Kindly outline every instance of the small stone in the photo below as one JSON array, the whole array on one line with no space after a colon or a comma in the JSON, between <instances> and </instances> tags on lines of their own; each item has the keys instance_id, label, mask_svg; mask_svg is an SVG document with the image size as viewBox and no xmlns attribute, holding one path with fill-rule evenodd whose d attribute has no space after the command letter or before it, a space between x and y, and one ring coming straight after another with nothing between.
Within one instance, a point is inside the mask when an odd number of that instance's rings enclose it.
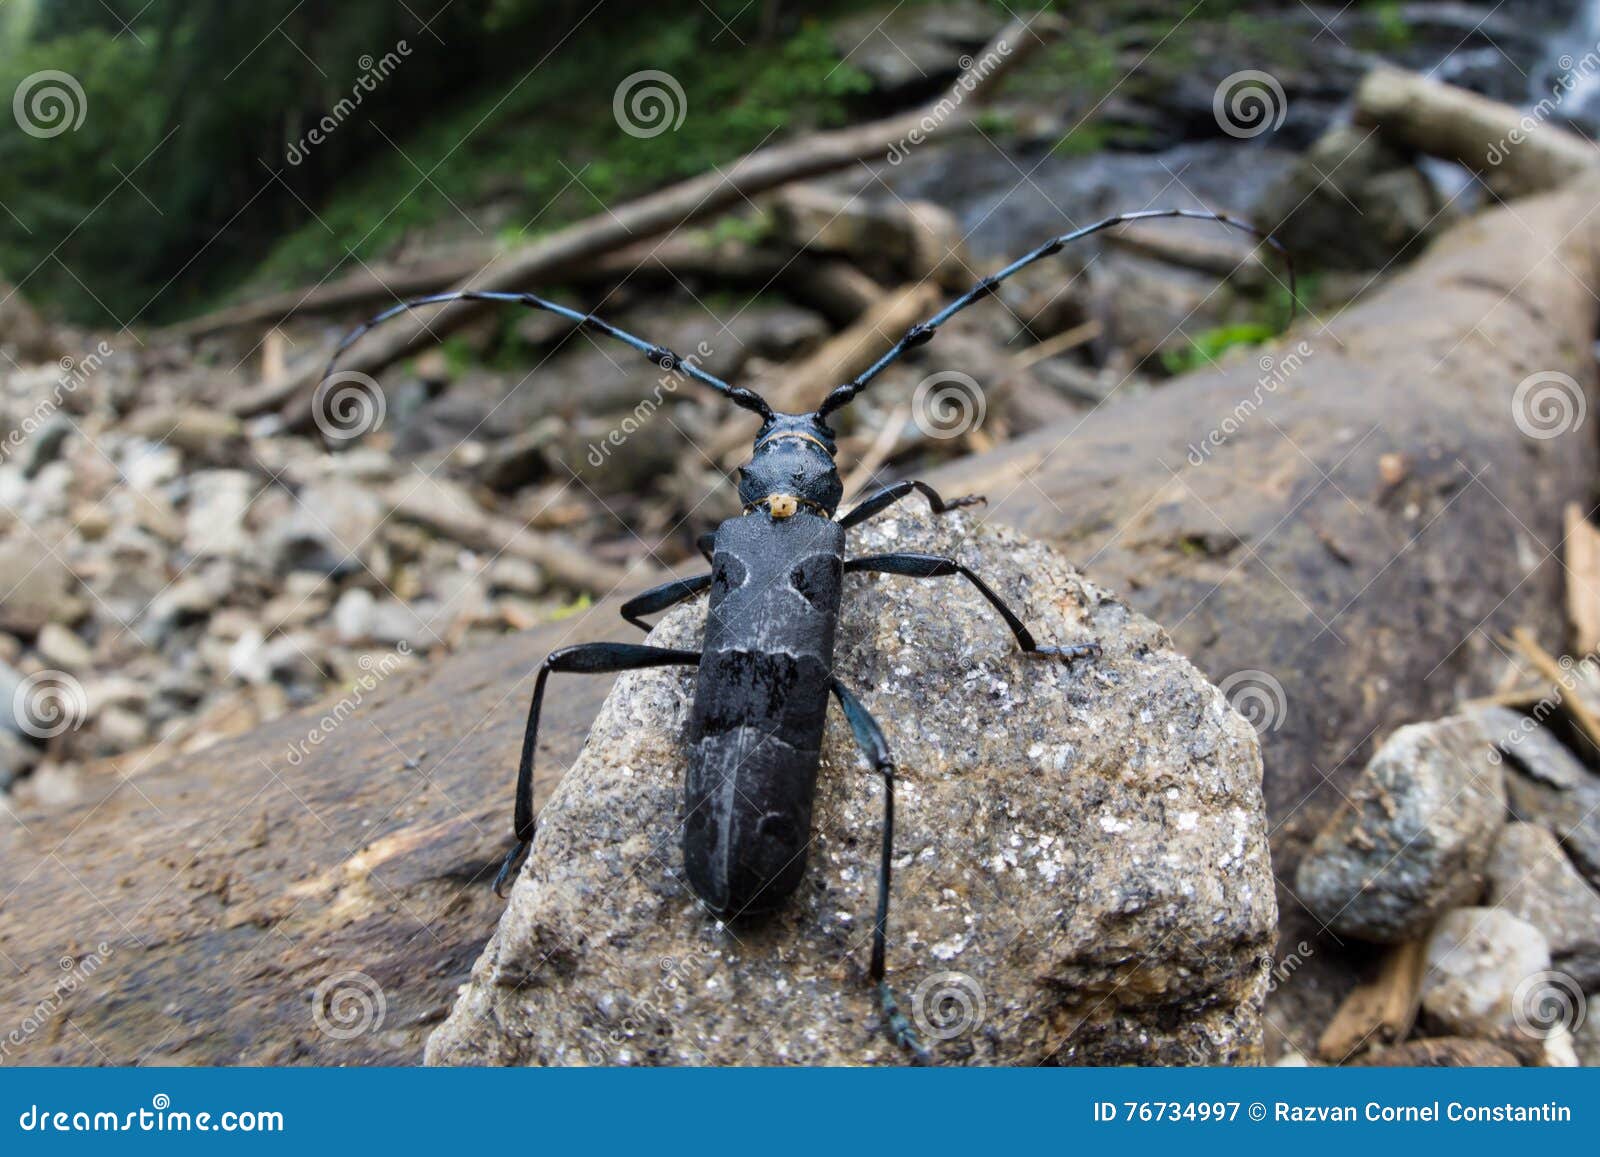
<instances>
[{"instance_id":1,"label":"small stone","mask_svg":"<svg viewBox=\"0 0 1600 1157\"><path fill-rule=\"evenodd\" d=\"M1429 1022L1448 1033L1503 1042L1532 1040L1519 1021L1526 1023L1531 1010L1517 1005L1528 997L1525 982L1551 969L1550 946L1538 928L1498 908L1467 907L1448 912L1436 925L1426 947L1426 969L1421 992L1422 1012Z\"/></svg>"},{"instance_id":2,"label":"small stone","mask_svg":"<svg viewBox=\"0 0 1600 1157\"><path fill-rule=\"evenodd\" d=\"M121 707L112 707L103 712L95 721L95 730L100 739L114 751L126 751L135 749L147 743L149 739L148 725L143 716Z\"/></svg>"},{"instance_id":3,"label":"small stone","mask_svg":"<svg viewBox=\"0 0 1600 1157\"><path fill-rule=\"evenodd\" d=\"M183 543L185 551L197 557L217 556L239 558L253 550L252 539L245 527L246 516L259 485L251 474L237 470L205 470L189 477L189 495Z\"/></svg>"},{"instance_id":4,"label":"small stone","mask_svg":"<svg viewBox=\"0 0 1600 1157\"><path fill-rule=\"evenodd\" d=\"M360 571L366 558L377 543L376 535L385 514L375 494L349 481L309 485L301 491L288 517L269 529L266 536L267 553L276 571L313 570L325 574L343 575Z\"/></svg>"},{"instance_id":5,"label":"small stone","mask_svg":"<svg viewBox=\"0 0 1600 1157\"><path fill-rule=\"evenodd\" d=\"M1515 915L1538 928L1548 940L1554 968L1570 974L1584 990L1600 987L1600 896L1575 869L1553 834L1539 825L1513 821L1502 830L1489 860L1486 903Z\"/></svg>"},{"instance_id":6,"label":"small stone","mask_svg":"<svg viewBox=\"0 0 1600 1157\"><path fill-rule=\"evenodd\" d=\"M543 594L548 584L545 574L537 564L529 560L502 554L489 566L488 573L489 586L493 592L532 597Z\"/></svg>"},{"instance_id":7,"label":"small stone","mask_svg":"<svg viewBox=\"0 0 1600 1157\"><path fill-rule=\"evenodd\" d=\"M1524 773L1513 764L1507 768L1506 787L1511 813L1518 819L1537 823L1547 828L1561 843L1573 863L1593 887L1600 888L1600 777L1584 769L1583 777L1572 781L1568 787L1558 787L1545 780Z\"/></svg>"},{"instance_id":8,"label":"small stone","mask_svg":"<svg viewBox=\"0 0 1600 1157\"><path fill-rule=\"evenodd\" d=\"M364 642L371 638L374 618L375 599L371 592L362 588L350 588L341 595L333 611L333 622L336 636L341 642L350 643Z\"/></svg>"},{"instance_id":9,"label":"small stone","mask_svg":"<svg viewBox=\"0 0 1600 1157\"><path fill-rule=\"evenodd\" d=\"M1296 891L1301 901L1338 933L1389 944L1420 935L1441 912L1476 899L1483 888L1485 861L1506 813L1502 772L1474 719L1461 716L1400 728L1384 742L1349 792L1351 805L1337 813L1315 839L1296 873Z\"/></svg>"},{"instance_id":10,"label":"small stone","mask_svg":"<svg viewBox=\"0 0 1600 1157\"><path fill-rule=\"evenodd\" d=\"M42 627L36 640L35 647L40 657L49 666L75 672L86 671L92 664L92 651L74 632L58 623L50 622Z\"/></svg>"},{"instance_id":11,"label":"small stone","mask_svg":"<svg viewBox=\"0 0 1600 1157\"><path fill-rule=\"evenodd\" d=\"M47 622L72 623L82 618L85 603L73 592L77 581L63 560L42 541L24 534L0 541L0 593L0 628L26 636L34 636Z\"/></svg>"}]
</instances>

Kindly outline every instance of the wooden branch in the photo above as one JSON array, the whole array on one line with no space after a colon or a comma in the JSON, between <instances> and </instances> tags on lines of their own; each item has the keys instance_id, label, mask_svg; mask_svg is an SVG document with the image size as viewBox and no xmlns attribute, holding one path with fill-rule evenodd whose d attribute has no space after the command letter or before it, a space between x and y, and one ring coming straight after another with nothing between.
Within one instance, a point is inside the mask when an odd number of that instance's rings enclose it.
<instances>
[{"instance_id":1,"label":"wooden branch","mask_svg":"<svg viewBox=\"0 0 1600 1157\"><path fill-rule=\"evenodd\" d=\"M490 261L480 273L459 283L458 289L507 291L523 289L539 281L561 280L581 265L623 247L709 217L756 194L882 154L915 139L926 143L964 129L1007 72L1015 68L1059 23L1048 16L1010 21L976 58L998 61L972 93L958 84L939 99L910 112L858 126L815 134L747 154L726 168L691 178L568 226L528 246ZM352 349L340 368L370 374L424 345L440 339L463 324L475 311L468 303L456 303L398 320ZM310 422L310 396L320 377L321 367L304 369L287 390L264 388L236 401L234 413L248 417L289 404L286 416L296 428Z\"/></svg>"},{"instance_id":2,"label":"wooden branch","mask_svg":"<svg viewBox=\"0 0 1600 1157\"><path fill-rule=\"evenodd\" d=\"M1389 1045L1405 1040L1414 1025L1420 1003L1420 990L1425 968L1425 940L1420 938L1391 947L1383 958L1376 976L1351 991L1319 1039L1317 1053L1322 1060L1343 1064L1354 1055L1374 1045Z\"/></svg>"},{"instance_id":3,"label":"wooden branch","mask_svg":"<svg viewBox=\"0 0 1600 1157\"><path fill-rule=\"evenodd\" d=\"M1410 149L1457 161L1481 176L1496 194L1509 198L1551 190L1600 162L1600 151L1578 136L1542 119L1538 110L1528 112L1401 69L1381 67L1369 72L1357 90L1355 116L1357 124L1377 127L1385 138Z\"/></svg>"},{"instance_id":4,"label":"wooden branch","mask_svg":"<svg viewBox=\"0 0 1600 1157\"><path fill-rule=\"evenodd\" d=\"M1567 615L1573 631L1573 651L1586 656L1600 648L1600 531L1585 517L1583 505L1569 502L1564 512L1564 562L1566 577L1566 601Z\"/></svg>"},{"instance_id":5,"label":"wooden branch","mask_svg":"<svg viewBox=\"0 0 1600 1157\"><path fill-rule=\"evenodd\" d=\"M1563 668L1559 660L1541 647L1532 632L1518 625L1511 633L1510 640L1544 678L1550 681L1559 693L1561 701L1577 724L1591 741L1600 747L1600 720L1577 691L1575 684L1577 677L1573 670Z\"/></svg>"}]
</instances>

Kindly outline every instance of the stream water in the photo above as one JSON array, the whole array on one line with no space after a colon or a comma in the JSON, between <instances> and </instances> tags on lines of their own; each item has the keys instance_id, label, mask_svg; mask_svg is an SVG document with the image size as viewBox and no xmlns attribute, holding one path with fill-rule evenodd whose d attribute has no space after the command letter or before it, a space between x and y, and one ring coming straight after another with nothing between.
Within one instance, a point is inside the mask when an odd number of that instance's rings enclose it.
<instances>
[{"instance_id":1,"label":"stream water","mask_svg":"<svg viewBox=\"0 0 1600 1157\"><path fill-rule=\"evenodd\" d=\"M1240 142L1188 106L1159 109L1168 122L1187 126L1193 138L1153 151L1105 149L1075 156L1052 151L1044 141L1035 149L1004 150L986 138L913 156L896 166L882 166L878 175L901 196L936 200L958 214L975 252L984 259L1014 254L1072 222L1082 223L1099 215L1151 206L1228 208L1247 213L1308 142L1347 113L1355 84L1374 58L1351 49L1372 13L1348 8L1343 12L1286 9L1279 18L1293 26L1292 34L1328 50L1299 90L1286 82L1288 110L1283 129L1249 140L1249 163L1240 163ZM1409 30L1406 43L1384 59L1529 109L1547 100L1547 118L1600 139L1600 0L1502 0L1498 3L1408 3L1397 11ZM1427 168L1447 196L1460 192L1470 176L1454 166L1439 162ZM1211 62L1201 95L1228 73L1255 66L1243 56Z\"/></svg>"}]
</instances>

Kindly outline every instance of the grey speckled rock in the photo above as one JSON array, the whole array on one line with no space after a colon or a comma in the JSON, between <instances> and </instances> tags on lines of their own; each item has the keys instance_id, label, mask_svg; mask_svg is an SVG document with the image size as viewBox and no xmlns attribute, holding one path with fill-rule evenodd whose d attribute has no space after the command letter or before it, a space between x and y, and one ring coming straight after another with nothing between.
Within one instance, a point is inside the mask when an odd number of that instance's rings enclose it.
<instances>
[{"instance_id":1,"label":"grey speckled rock","mask_svg":"<svg viewBox=\"0 0 1600 1157\"><path fill-rule=\"evenodd\" d=\"M1350 805L1335 815L1316 838L1296 874L1296 892L1304 904L1339 933L1380 942L1395 942L1420 934L1435 917L1451 907L1476 901L1484 883L1483 868L1495 835L1505 818L1504 776L1476 720L1460 716L1400 728L1384 742L1349 793Z\"/></svg>"},{"instance_id":2,"label":"grey speckled rock","mask_svg":"<svg viewBox=\"0 0 1600 1157\"><path fill-rule=\"evenodd\" d=\"M1507 769L1506 786L1511 812L1519 819L1538 823L1551 831L1560 841L1577 868L1595 887L1600 888L1600 777L1585 770L1583 778L1566 787L1554 786L1549 782L1526 775L1513 765Z\"/></svg>"},{"instance_id":3,"label":"grey speckled rock","mask_svg":"<svg viewBox=\"0 0 1600 1157\"><path fill-rule=\"evenodd\" d=\"M1580 994L1551 986L1549 943L1537 928L1499 908L1467 907L1453 910L1439 921L1428 941L1420 1007L1426 1024L1448 1033L1494 1041L1516 1052L1527 1064L1560 1065L1576 1064L1569 1028Z\"/></svg>"},{"instance_id":4,"label":"grey speckled rock","mask_svg":"<svg viewBox=\"0 0 1600 1157\"><path fill-rule=\"evenodd\" d=\"M900 548L955 554L986 577L1045 641L1101 641L1104 657L1071 667L1022 657L994 613L961 581L847 576L836 669L882 722L901 769L889 977L939 1063L1252 1063L1261 1059L1261 1009L1276 921L1255 732L1152 624L1082 579L1051 549L957 514L937 520L910 510L852 531L851 553ZM762 922L721 928L682 883L679 839L691 673L670 670L624 675L606 702L582 755L557 788L503 918L449 1019L431 1037L426 1058L433 1064L574 1064L903 1063L906 1058L884 1034L867 972L882 794L837 710L828 716L808 876L788 905ZM658 645L697 646L704 604L676 610L651 636Z\"/></svg>"},{"instance_id":5,"label":"grey speckled rock","mask_svg":"<svg viewBox=\"0 0 1600 1157\"><path fill-rule=\"evenodd\" d=\"M1505 910L1538 928L1549 942L1553 967L1572 976L1585 991L1600 986L1600 897L1576 871L1553 835L1540 825L1516 822L1506 825L1497 840L1488 864L1489 885L1485 903Z\"/></svg>"}]
</instances>

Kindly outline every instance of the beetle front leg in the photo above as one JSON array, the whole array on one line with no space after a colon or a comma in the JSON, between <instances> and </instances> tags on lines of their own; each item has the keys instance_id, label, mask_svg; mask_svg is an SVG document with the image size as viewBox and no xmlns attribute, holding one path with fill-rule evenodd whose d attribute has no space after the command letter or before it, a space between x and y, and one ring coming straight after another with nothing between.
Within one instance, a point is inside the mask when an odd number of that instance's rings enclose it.
<instances>
[{"instance_id":1,"label":"beetle front leg","mask_svg":"<svg viewBox=\"0 0 1600 1157\"><path fill-rule=\"evenodd\" d=\"M1076 659L1097 657L1103 652L1100 644L1093 642L1061 645L1051 644L1039 645L1023 622L977 574L954 559L933 555L906 552L869 556L845 560L844 572L871 572L923 578L958 575L967 579L1003 619L1024 653L1038 657L1051 656L1070 662Z\"/></svg>"},{"instance_id":2,"label":"beetle front leg","mask_svg":"<svg viewBox=\"0 0 1600 1157\"><path fill-rule=\"evenodd\" d=\"M546 680L550 672L610 673L674 665L699 665L700 652L672 649L640 644L593 642L563 648L549 654L540 667L536 679L523 741L517 777L514 818L514 845L503 862L494 884L495 893L502 896L505 883L523 862L531 845L535 829L532 795L537 734Z\"/></svg>"},{"instance_id":3,"label":"beetle front leg","mask_svg":"<svg viewBox=\"0 0 1600 1157\"><path fill-rule=\"evenodd\" d=\"M864 706L839 680L833 679L830 687L843 709L857 742L883 779L885 795L878 884L878 894L869 977L876 983L885 1024L898 1045L909 1050L918 1064L929 1064L930 1057L897 1002L886 978L886 934L893 854L894 804L894 764L882 730Z\"/></svg>"},{"instance_id":4,"label":"beetle front leg","mask_svg":"<svg viewBox=\"0 0 1600 1157\"><path fill-rule=\"evenodd\" d=\"M930 486L918 480L905 480L887 486L868 497L839 519L840 525L848 529L872 517L909 494L914 490L919 491L926 496L934 514L942 514L955 509L976 504L986 503L986 498L980 495L971 495L945 500Z\"/></svg>"}]
</instances>

